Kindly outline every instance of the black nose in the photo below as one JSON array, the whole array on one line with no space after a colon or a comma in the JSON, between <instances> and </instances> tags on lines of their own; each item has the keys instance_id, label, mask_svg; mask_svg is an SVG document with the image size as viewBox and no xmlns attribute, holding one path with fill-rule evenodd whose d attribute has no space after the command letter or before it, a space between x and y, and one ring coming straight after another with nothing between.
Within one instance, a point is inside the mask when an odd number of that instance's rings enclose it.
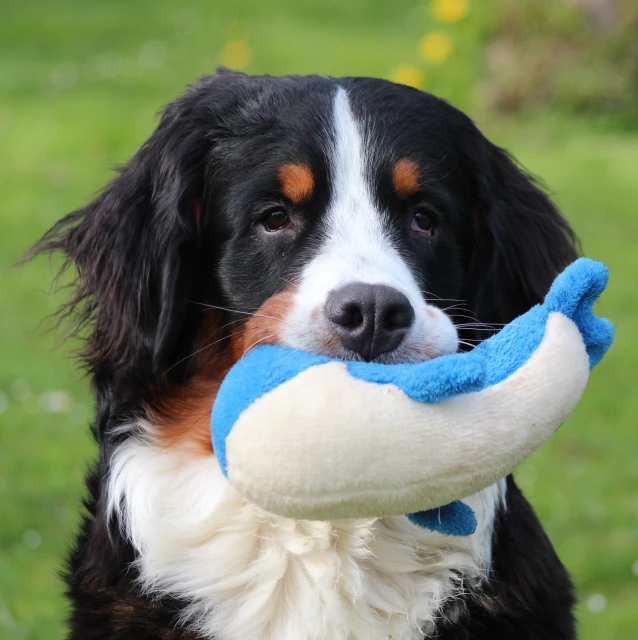
<instances>
[{"instance_id":1,"label":"black nose","mask_svg":"<svg viewBox=\"0 0 638 640\"><path fill-rule=\"evenodd\" d=\"M334 324L342 345L358 354L366 361L374 360L380 354L394 350L402 341L414 319L414 311L407 297L397 290L387 286L353 283L329 293L325 306L326 317Z\"/></svg>"}]
</instances>

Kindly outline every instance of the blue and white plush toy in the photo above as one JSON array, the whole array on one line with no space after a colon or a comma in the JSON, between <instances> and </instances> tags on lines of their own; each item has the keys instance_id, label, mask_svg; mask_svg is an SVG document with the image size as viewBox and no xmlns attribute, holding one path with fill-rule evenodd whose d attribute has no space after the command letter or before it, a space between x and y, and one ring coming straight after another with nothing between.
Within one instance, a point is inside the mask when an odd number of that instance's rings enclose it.
<instances>
[{"instance_id":1,"label":"blue and white plush toy","mask_svg":"<svg viewBox=\"0 0 638 640\"><path fill-rule=\"evenodd\" d=\"M476 525L472 511L460 500L503 478L553 434L576 406L586 386L591 368L600 361L613 340L613 324L593 315L592 306L607 285L607 269L600 263L580 258L558 276L542 304L536 306L468 353L460 353L417 364L390 365L342 361L272 345L261 346L248 353L228 373L217 396L212 413L213 444L221 468L233 486L250 501L271 512L295 518L324 520L406 514L419 525L451 535L471 535Z\"/></svg>"}]
</instances>

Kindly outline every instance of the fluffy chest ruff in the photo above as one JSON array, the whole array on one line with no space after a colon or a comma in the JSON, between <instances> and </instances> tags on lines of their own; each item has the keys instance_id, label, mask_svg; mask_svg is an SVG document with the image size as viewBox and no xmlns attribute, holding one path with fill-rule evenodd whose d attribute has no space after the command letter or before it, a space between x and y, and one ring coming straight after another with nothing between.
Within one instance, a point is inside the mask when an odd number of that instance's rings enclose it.
<instances>
[{"instance_id":1,"label":"fluffy chest ruff","mask_svg":"<svg viewBox=\"0 0 638 640\"><path fill-rule=\"evenodd\" d=\"M137 550L140 588L152 595L170 595L186 601L182 622L208 639L235 640L254 638L265 640L414 640L433 634L445 602L459 597L470 586L477 586L489 572L493 517L506 491L503 481L465 500L477 514L478 530L467 538L451 537L421 529L402 517L331 522L297 521L269 514L245 501L225 480L214 457L195 454L186 447L161 448L149 438L137 435L121 445L114 455L109 483L109 510Z\"/></svg>"}]
</instances>

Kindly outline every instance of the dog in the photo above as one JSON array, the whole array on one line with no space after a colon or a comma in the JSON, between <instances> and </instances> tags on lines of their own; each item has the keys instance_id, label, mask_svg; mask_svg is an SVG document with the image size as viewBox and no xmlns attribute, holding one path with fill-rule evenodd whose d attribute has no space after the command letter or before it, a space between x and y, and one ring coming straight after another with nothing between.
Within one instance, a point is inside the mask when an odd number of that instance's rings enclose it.
<instances>
[{"instance_id":1,"label":"dog","mask_svg":"<svg viewBox=\"0 0 638 640\"><path fill-rule=\"evenodd\" d=\"M222 69L197 81L164 110L156 130L92 203L64 217L33 247L32 254L61 251L75 276L72 296L59 312L72 320L84 346L80 355L95 394L96 418L92 427L100 457L87 477L85 514L67 569L70 639L365 640L574 639L572 583L533 511L511 476L466 499L479 520L475 534L465 537L446 536L420 527L401 517L331 522L296 521L264 512L241 497L222 476L210 441L209 418L216 391L230 366L255 345L269 342L345 359L393 363L424 360L471 347L541 300L556 275L578 255L575 235L540 186L506 151L489 142L466 115L433 95L380 79L313 76L250 76Z\"/></svg>"}]
</instances>

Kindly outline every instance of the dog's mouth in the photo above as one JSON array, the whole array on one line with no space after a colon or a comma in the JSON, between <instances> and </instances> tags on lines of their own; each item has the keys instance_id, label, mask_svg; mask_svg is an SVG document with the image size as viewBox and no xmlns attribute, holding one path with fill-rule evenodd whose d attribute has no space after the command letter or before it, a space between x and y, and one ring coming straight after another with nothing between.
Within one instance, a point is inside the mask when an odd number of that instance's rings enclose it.
<instances>
[{"instance_id":1,"label":"dog's mouth","mask_svg":"<svg viewBox=\"0 0 638 640\"><path fill-rule=\"evenodd\" d=\"M336 329L318 309L307 319L298 317L295 306L295 290L291 289L272 296L246 321L242 331L232 339L233 357L237 360L254 348L266 344L273 344L303 351L330 358L356 362L369 362L388 365L419 363L457 352L460 346L456 329L448 316L438 309L428 306L418 312L415 322L396 345L370 357L347 347Z\"/></svg>"},{"instance_id":2,"label":"dog's mouth","mask_svg":"<svg viewBox=\"0 0 638 640\"><path fill-rule=\"evenodd\" d=\"M441 356L432 354L426 349L422 349L415 345L414 346L406 345L382 353L371 359L366 359L354 351L339 349L335 352L323 351L319 349L314 351L317 355L321 355L347 361L358 362L368 362L376 364L392 365L407 364L414 364L430 360Z\"/></svg>"},{"instance_id":3,"label":"dog's mouth","mask_svg":"<svg viewBox=\"0 0 638 640\"><path fill-rule=\"evenodd\" d=\"M344 348L337 336L316 326L308 326L304 342L300 345L297 340L287 340L285 326L278 331L271 329L263 318L254 317L247 322L241 340L236 341L233 345L235 355L238 359L253 349L265 344L271 344L304 351L328 358L353 362L367 362L388 365L407 364L424 362L456 351L456 349L443 352L432 347L426 340L420 341L412 339L401 343L397 347L383 352L372 358L366 358L361 354L353 350Z\"/></svg>"}]
</instances>

